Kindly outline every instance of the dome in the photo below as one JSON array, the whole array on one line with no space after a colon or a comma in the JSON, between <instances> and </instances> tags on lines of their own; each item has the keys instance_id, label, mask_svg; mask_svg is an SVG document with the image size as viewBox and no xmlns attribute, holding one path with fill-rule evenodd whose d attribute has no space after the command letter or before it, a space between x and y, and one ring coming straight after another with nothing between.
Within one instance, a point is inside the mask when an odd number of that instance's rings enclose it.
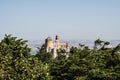
<instances>
[{"instance_id":1,"label":"dome","mask_svg":"<svg viewBox=\"0 0 120 80\"><path fill-rule=\"evenodd\" d=\"M47 40L50 41L53 39L50 37L48 37Z\"/></svg>"}]
</instances>

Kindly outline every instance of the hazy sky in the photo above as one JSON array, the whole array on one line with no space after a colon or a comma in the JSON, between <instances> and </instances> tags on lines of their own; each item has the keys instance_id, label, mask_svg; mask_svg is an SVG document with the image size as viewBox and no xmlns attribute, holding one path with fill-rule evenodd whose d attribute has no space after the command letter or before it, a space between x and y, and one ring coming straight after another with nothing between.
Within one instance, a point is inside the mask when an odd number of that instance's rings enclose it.
<instances>
[{"instance_id":1,"label":"hazy sky","mask_svg":"<svg viewBox=\"0 0 120 80\"><path fill-rule=\"evenodd\" d=\"M58 35L64 39L90 39L95 39L99 38L104 39L120 39L120 0L0 0L0 38L4 38L4 34L13 34L13 36L16 36L20 38L29 39L43 39L49 36L53 37L54 36L57 34Z\"/></svg>"}]
</instances>

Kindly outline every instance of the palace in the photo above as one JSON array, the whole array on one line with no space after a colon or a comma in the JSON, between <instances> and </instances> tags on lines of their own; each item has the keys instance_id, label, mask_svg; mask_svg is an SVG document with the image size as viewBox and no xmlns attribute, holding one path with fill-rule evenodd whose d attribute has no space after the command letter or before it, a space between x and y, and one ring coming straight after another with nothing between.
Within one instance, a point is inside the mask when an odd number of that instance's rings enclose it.
<instances>
[{"instance_id":1,"label":"palace","mask_svg":"<svg viewBox=\"0 0 120 80\"><path fill-rule=\"evenodd\" d=\"M68 54L70 50L70 47L68 43L61 43L58 36L56 34L55 41L51 40L53 39L49 37L45 40L46 50L46 52L51 52L53 54L53 58L56 58L58 56L57 51L60 49L64 49L66 52L65 56L66 55L67 58L68 56L67 52Z\"/></svg>"}]
</instances>

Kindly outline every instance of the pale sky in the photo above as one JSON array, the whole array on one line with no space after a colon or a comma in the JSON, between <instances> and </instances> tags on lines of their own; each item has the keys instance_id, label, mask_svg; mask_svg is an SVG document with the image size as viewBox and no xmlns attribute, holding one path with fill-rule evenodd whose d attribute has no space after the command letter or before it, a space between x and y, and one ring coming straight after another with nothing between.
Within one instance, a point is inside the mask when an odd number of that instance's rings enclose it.
<instances>
[{"instance_id":1,"label":"pale sky","mask_svg":"<svg viewBox=\"0 0 120 80\"><path fill-rule=\"evenodd\" d=\"M120 39L120 0L0 0L0 38L4 38L4 34L11 34L20 38L28 39L43 39L49 36L54 37L52 36L58 35L64 39L72 39L76 40L81 39L95 39L99 38L104 39Z\"/></svg>"}]
</instances>

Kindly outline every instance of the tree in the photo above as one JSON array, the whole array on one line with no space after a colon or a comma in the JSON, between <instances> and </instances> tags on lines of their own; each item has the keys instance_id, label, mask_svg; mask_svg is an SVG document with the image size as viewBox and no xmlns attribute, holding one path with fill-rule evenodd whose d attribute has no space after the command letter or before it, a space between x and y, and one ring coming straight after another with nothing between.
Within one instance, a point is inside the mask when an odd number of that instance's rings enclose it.
<instances>
[{"instance_id":1,"label":"tree","mask_svg":"<svg viewBox=\"0 0 120 80\"><path fill-rule=\"evenodd\" d=\"M98 49L99 45L101 48L101 46L103 42L102 40L98 39L94 41L94 49Z\"/></svg>"},{"instance_id":2,"label":"tree","mask_svg":"<svg viewBox=\"0 0 120 80\"><path fill-rule=\"evenodd\" d=\"M29 55L30 51L30 49L27 44L26 45L27 40L19 39L16 38L18 37L13 37L10 35L5 35L4 39L3 39L0 44L1 48L0 46L1 50L5 50L1 53L4 55L10 54L15 56L14 57L14 58L21 57L27 57Z\"/></svg>"},{"instance_id":3,"label":"tree","mask_svg":"<svg viewBox=\"0 0 120 80\"><path fill-rule=\"evenodd\" d=\"M3 80L28 80L26 79L31 80L47 80L45 79L50 80L51 78L51 76L49 74L49 65L47 63L45 64L38 60L39 59L29 54L30 50L30 49L27 45L25 40L21 39L17 39L17 37L13 37L10 35L5 35L4 39L0 42L0 76L1 74L0 79Z\"/></svg>"},{"instance_id":4,"label":"tree","mask_svg":"<svg viewBox=\"0 0 120 80\"><path fill-rule=\"evenodd\" d=\"M54 80L119 80L120 76L119 73L120 75L120 64L119 66L120 60L120 54L118 52L114 52L114 57L112 54L111 56L112 50L113 49L105 50L106 49L100 50L102 49L96 50L94 53L96 54L93 54L93 50L84 49L82 50L73 47L72 49L71 47L71 53L68 59L63 58L59 60L55 60L51 65L50 69L50 73ZM116 50L119 50L117 45Z\"/></svg>"},{"instance_id":5,"label":"tree","mask_svg":"<svg viewBox=\"0 0 120 80\"><path fill-rule=\"evenodd\" d=\"M112 54L113 56L115 52L119 52L120 50L120 44L119 44L112 50Z\"/></svg>"},{"instance_id":6,"label":"tree","mask_svg":"<svg viewBox=\"0 0 120 80\"><path fill-rule=\"evenodd\" d=\"M43 62L49 62L52 58L52 53L50 52L46 52L46 48L44 43L40 48L38 46L38 50L39 50L35 56L39 58L38 59L42 61Z\"/></svg>"},{"instance_id":7,"label":"tree","mask_svg":"<svg viewBox=\"0 0 120 80\"><path fill-rule=\"evenodd\" d=\"M83 44L79 43L80 50L81 49L82 49L86 46Z\"/></svg>"},{"instance_id":8,"label":"tree","mask_svg":"<svg viewBox=\"0 0 120 80\"><path fill-rule=\"evenodd\" d=\"M103 44L102 49L101 47L102 50L107 49L106 46L107 46L111 43L107 41L104 41Z\"/></svg>"}]
</instances>

